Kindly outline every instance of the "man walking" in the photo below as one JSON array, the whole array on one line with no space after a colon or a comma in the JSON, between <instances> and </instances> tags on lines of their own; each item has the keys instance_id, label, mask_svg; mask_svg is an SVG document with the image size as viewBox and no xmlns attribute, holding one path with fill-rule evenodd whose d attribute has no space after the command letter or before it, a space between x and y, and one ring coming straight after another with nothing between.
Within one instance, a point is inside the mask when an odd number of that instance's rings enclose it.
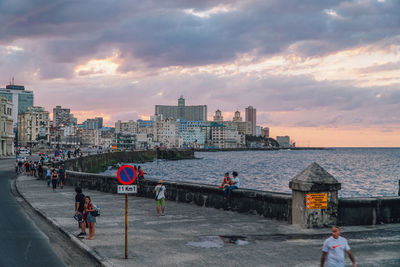
<instances>
[{"instance_id":1,"label":"man walking","mask_svg":"<svg viewBox=\"0 0 400 267\"><path fill-rule=\"evenodd\" d=\"M154 189L154 191L156 194L155 198L156 202L157 217L158 216L160 215L160 205L161 207L161 212L162 212L161 216L164 216L165 214L165 200L166 188L163 184L163 180L159 180L157 185Z\"/></svg>"},{"instance_id":2,"label":"man walking","mask_svg":"<svg viewBox=\"0 0 400 267\"><path fill-rule=\"evenodd\" d=\"M352 267L356 267L356 262L346 239L340 236L341 233L339 227L333 225L332 230L332 236L325 240L322 250L321 262L320 266L323 267L327 256L328 260L328 267L345 267L344 257L345 259L344 253L347 253L352 262Z\"/></svg>"}]
</instances>

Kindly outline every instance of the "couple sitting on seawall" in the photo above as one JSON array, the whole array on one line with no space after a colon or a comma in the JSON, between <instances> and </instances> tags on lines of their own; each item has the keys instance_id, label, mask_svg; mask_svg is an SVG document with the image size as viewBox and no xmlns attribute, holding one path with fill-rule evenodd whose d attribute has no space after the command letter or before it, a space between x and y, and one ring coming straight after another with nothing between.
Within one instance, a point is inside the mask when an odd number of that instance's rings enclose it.
<instances>
[{"instance_id":1,"label":"couple sitting on seawall","mask_svg":"<svg viewBox=\"0 0 400 267\"><path fill-rule=\"evenodd\" d=\"M232 190L237 189L240 187L240 182L238 177L238 173L235 171L233 171L232 174L233 178L231 179L229 176L229 172L225 173L224 179L219 188L224 190L224 199L230 199Z\"/></svg>"}]
</instances>

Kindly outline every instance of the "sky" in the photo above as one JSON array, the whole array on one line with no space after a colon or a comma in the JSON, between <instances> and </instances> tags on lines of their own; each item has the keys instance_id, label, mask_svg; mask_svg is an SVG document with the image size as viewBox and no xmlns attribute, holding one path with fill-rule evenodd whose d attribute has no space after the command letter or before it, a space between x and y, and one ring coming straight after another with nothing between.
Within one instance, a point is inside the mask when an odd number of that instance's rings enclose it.
<instances>
[{"instance_id":1,"label":"sky","mask_svg":"<svg viewBox=\"0 0 400 267\"><path fill-rule=\"evenodd\" d=\"M0 0L0 87L5 87L14 76L15 84L25 85L26 89L34 91L36 106L42 106L50 112L57 105L70 108L79 121L102 115L106 125L111 126L118 120L148 119L154 112L155 104L176 105L179 97L183 94L187 105L207 105L209 120L219 108L226 120L231 120L235 111L239 110L244 118L244 108L251 105L257 109L257 125L269 127L271 136L289 135L297 146L364 147L400 147L400 0L356 0L352 1L314 0L172 0L155 1L143 0L80 0Z\"/></svg>"}]
</instances>

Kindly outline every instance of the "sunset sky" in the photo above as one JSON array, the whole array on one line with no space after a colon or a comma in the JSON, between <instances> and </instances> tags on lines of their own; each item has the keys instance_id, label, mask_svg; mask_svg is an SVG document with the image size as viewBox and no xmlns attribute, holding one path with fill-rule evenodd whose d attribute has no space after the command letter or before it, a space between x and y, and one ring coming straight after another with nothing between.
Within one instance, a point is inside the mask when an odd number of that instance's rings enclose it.
<instances>
[{"instance_id":1,"label":"sunset sky","mask_svg":"<svg viewBox=\"0 0 400 267\"><path fill-rule=\"evenodd\" d=\"M187 105L208 105L209 120L217 109L223 110L224 119L232 119L234 111L239 110L244 118L244 108L251 105L257 109L257 125L270 127L271 136L290 135L298 146L400 146L400 0L366 0L344 1L322 0L239 0L175 0L151 1L119 0L115 1L99 0L72 1L48 0L0 0L0 87L4 87L15 76L15 84L21 84L35 93L35 105L45 107L50 113L57 104L70 108L80 122L89 117L104 116L106 125L113 126L115 121L146 118L153 114L155 104L176 105L180 94L185 97Z\"/></svg>"}]
</instances>

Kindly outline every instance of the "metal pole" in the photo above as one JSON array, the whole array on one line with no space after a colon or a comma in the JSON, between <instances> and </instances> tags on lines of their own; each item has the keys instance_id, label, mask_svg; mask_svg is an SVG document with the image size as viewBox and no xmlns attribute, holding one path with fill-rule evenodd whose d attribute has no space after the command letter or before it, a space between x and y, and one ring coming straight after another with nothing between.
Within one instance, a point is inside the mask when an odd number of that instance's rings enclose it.
<instances>
[{"instance_id":1,"label":"metal pole","mask_svg":"<svg viewBox=\"0 0 400 267\"><path fill-rule=\"evenodd\" d=\"M129 258L128 257L128 194L125 194L125 259Z\"/></svg>"}]
</instances>

